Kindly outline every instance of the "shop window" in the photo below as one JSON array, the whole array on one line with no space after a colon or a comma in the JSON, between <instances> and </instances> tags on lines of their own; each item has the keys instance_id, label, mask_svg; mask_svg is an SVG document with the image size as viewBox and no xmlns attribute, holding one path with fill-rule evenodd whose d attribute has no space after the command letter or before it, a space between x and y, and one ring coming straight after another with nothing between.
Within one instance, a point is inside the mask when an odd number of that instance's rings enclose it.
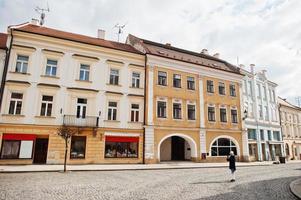
<instances>
[{"instance_id":1,"label":"shop window","mask_svg":"<svg viewBox=\"0 0 301 200\"><path fill-rule=\"evenodd\" d=\"M72 159L81 158L85 158L86 144L86 136L72 136L71 140L71 144L70 157Z\"/></svg>"},{"instance_id":2,"label":"shop window","mask_svg":"<svg viewBox=\"0 0 301 200\"><path fill-rule=\"evenodd\" d=\"M56 76L57 68L57 60L53 60L47 59L46 70L45 75L50 76Z\"/></svg>"},{"instance_id":3,"label":"shop window","mask_svg":"<svg viewBox=\"0 0 301 200\"><path fill-rule=\"evenodd\" d=\"M29 56L21 55L17 55L17 60L16 65L15 72L22 73L27 73L28 64L29 60Z\"/></svg>"},{"instance_id":4,"label":"shop window","mask_svg":"<svg viewBox=\"0 0 301 200\"><path fill-rule=\"evenodd\" d=\"M230 151L233 151L236 156L237 154L237 148L235 144L231 139L225 138L220 138L216 140L215 140L212 145L211 148L211 156L226 156L230 154Z\"/></svg>"},{"instance_id":5,"label":"shop window","mask_svg":"<svg viewBox=\"0 0 301 200\"><path fill-rule=\"evenodd\" d=\"M173 77L173 87L180 88L181 88L181 75L177 74L174 74Z\"/></svg>"},{"instance_id":6,"label":"shop window","mask_svg":"<svg viewBox=\"0 0 301 200\"><path fill-rule=\"evenodd\" d=\"M194 77L187 77L187 89L191 90L195 90L195 82Z\"/></svg>"},{"instance_id":7,"label":"shop window","mask_svg":"<svg viewBox=\"0 0 301 200\"><path fill-rule=\"evenodd\" d=\"M11 97L9 108L9 114L15 115L19 115L21 114L22 104L23 94L21 93L13 93L12 92Z\"/></svg>"},{"instance_id":8,"label":"shop window","mask_svg":"<svg viewBox=\"0 0 301 200\"><path fill-rule=\"evenodd\" d=\"M159 71L158 74L158 85L166 86L167 84L167 73L165 72Z\"/></svg>"},{"instance_id":9,"label":"shop window","mask_svg":"<svg viewBox=\"0 0 301 200\"><path fill-rule=\"evenodd\" d=\"M108 158L138 158L138 148L139 138L137 137L122 137L110 136L106 136L105 149L105 157Z\"/></svg>"}]
</instances>

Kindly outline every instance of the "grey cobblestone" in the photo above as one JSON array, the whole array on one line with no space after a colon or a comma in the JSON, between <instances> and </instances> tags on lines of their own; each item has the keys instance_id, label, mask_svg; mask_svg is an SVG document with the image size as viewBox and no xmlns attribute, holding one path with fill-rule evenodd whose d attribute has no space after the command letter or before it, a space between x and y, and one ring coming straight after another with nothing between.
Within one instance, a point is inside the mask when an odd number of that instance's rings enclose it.
<instances>
[{"instance_id":1,"label":"grey cobblestone","mask_svg":"<svg viewBox=\"0 0 301 200\"><path fill-rule=\"evenodd\" d=\"M56 173L57 172L34 173L0 174L0 200L5 199L13 200L16 199L63 199L95 199L99 200L132 199L142 200L163 199L190 199L192 200L203 199L283 199L287 200L296 198L289 190L289 183L301 176L301 168L300 164L287 164L285 165L280 165L253 167L242 167L238 168L236 177L237 181L233 183L229 183L229 172L227 168L195 169L169 170L124 171L104 172L82 172Z\"/></svg>"}]
</instances>

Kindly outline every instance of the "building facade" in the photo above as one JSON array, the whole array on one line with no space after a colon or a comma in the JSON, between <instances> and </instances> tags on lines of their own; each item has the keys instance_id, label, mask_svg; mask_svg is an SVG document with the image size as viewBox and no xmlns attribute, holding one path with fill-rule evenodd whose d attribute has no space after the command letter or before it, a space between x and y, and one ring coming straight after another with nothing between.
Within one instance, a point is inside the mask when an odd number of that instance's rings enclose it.
<instances>
[{"instance_id":1,"label":"building facade","mask_svg":"<svg viewBox=\"0 0 301 200\"><path fill-rule=\"evenodd\" d=\"M282 138L277 99L277 91L276 89L278 85L268 80L265 70L255 73L254 69L254 65L250 65L250 71L244 69L240 70L246 75L243 82L243 87L244 111L247 115L245 120L245 124L247 129L247 134L249 157L250 161L257 161L274 160L278 157L284 155L283 141Z\"/></svg>"},{"instance_id":2,"label":"building facade","mask_svg":"<svg viewBox=\"0 0 301 200\"><path fill-rule=\"evenodd\" d=\"M190 160L199 162L222 161L226 161L225 157L232 149L241 161L248 156L245 148L248 144L243 139L241 107L242 96L240 96L243 76L240 73L238 68L218 58L219 55L211 56L204 49L202 53L197 53L173 47L169 44L162 44L146 40L130 35L127 37L127 43L146 55L146 81L145 152L145 158L147 163L157 163L162 161L179 160Z\"/></svg>"},{"instance_id":3,"label":"building facade","mask_svg":"<svg viewBox=\"0 0 301 200\"><path fill-rule=\"evenodd\" d=\"M90 37L39 26L34 20L33 22L9 27L6 47L11 50L5 78L5 85L1 110L0 123L0 164L26 164L39 163L56 164L63 163L65 146L64 141L58 134L58 127L67 126L76 132L71 139L68 151L68 164L108 163L143 163L143 133L144 111L144 55L129 45L105 40L103 31L98 30L98 37Z\"/></svg>"},{"instance_id":4,"label":"building facade","mask_svg":"<svg viewBox=\"0 0 301 200\"><path fill-rule=\"evenodd\" d=\"M300 160L301 158L301 108L293 105L288 102L284 99L278 97L279 107L281 120L282 134L285 147L285 152L287 159L292 160Z\"/></svg>"},{"instance_id":5,"label":"building facade","mask_svg":"<svg viewBox=\"0 0 301 200\"><path fill-rule=\"evenodd\" d=\"M6 53L7 55L7 49L6 45L7 41L7 34L4 33L0 33L0 83L2 80L2 76L5 63Z\"/></svg>"}]
</instances>

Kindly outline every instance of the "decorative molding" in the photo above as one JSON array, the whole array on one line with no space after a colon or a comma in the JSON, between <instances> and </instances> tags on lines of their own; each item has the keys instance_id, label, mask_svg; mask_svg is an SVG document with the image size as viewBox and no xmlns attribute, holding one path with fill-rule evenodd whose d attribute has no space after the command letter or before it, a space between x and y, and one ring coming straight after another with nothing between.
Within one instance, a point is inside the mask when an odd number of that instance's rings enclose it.
<instances>
[{"instance_id":1,"label":"decorative molding","mask_svg":"<svg viewBox=\"0 0 301 200\"><path fill-rule=\"evenodd\" d=\"M89 56L78 54L73 54L72 57L74 58L81 59L85 59L96 62L99 61L99 58L95 57Z\"/></svg>"},{"instance_id":2,"label":"decorative molding","mask_svg":"<svg viewBox=\"0 0 301 200\"><path fill-rule=\"evenodd\" d=\"M22 45L13 44L12 48L15 49L25 50L33 52L37 50L35 49L37 48L33 47Z\"/></svg>"},{"instance_id":3,"label":"decorative molding","mask_svg":"<svg viewBox=\"0 0 301 200\"><path fill-rule=\"evenodd\" d=\"M99 92L99 90L93 89L83 88L71 87L67 87L68 90L78 90L90 92L95 92L95 93Z\"/></svg>"},{"instance_id":4,"label":"decorative molding","mask_svg":"<svg viewBox=\"0 0 301 200\"><path fill-rule=\"evenodd\" d=\"M10 83L19 84L25 85L24 84L29 86L32 84L29 82L25 81L11 80L7 80L6 83Z\"/></svg>"},{"instance_id":5,"label":"decorative molding","mask_svg":"<svg viewBox=\"0 0 301 200\"><path fill-rule=\"evenodd\" d=\"M47 87L60 88L60 86L55 84L42 83L38 83L37 86L43 87Z\"/></svg>"},{"instance_id":6,"label":"decorative molding","mask_svg":"<svg viewBox=\"0 0 301 200\"><path fill-rule=\"evenodd\" d=\"M62 56L66 53L59 51L47 49L42 49L42 52L46 54L50 54L58 56Z\"/></svg>"}]
</instances>

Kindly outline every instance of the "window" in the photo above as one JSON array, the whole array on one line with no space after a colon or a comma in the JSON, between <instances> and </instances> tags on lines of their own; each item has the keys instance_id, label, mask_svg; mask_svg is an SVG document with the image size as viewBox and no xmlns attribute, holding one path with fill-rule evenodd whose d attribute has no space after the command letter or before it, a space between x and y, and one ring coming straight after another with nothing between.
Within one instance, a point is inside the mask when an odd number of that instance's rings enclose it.
<instances>
[{"instance_id":1,"label":"window","mask_svg":"<svg viewBox=\"0 0 301 200\"><path fill-rule=\"evenodd\" d=\"M16 65L15 72L22 73L27 73L28 64L29 58L28 56L21 55L17 55L17 60Z\"/></svg>"},{"instance_id":2,"label":"window","mask_svg":"<svg viewBox=\"0 0 301 200\"><path fill-rule=\"evenodd\" d=\"M173 87L180 88L181 88L181 75L177 74L174 74L173 77Z\"/></svg>"},{"instance_id":3,"label":"window","mask_svg":"<svg viewBox=\"0 0 301 200\"><path fill-rule=\"evenodd\" d=\"M161 85L166 86L167 84L167 73L165 72L159 71L158 74L158 84Z\"/></svg>"},{"instance_id":4,"label":"window","mask_svg":"<svg viewBox=\"0 0 301 200\"><path fill-rule=\"evenodd\" d=\"M188 114L188 120L195 120L195 105L192 105L188 104L188 111L187 116Z\"/></svg>"},{"instance_id":5,"label":"window","mask_svg":"<svg viewBox=\"0 0 301 200\"><path fill-rule=\"evenodd\" d=\"M23 94L21 93L12 93L11 96L10 104L9 109L9 114L15 115L19 115L21 114L22 104Z\"/></svg>"},{"instance_id":6,"label":"window","mask_svg":"<svg viewBox=\"0 0 301 200\"><path fill-rule=\"evenodd\" d=\"M267 91L265 86L263 86L263 99L266 100L267 100Z\"/></svg>"},{"instance_id":7,"label":"window","mask_svg":"<svg viewBox=\"0 0 301 200\"><path fill-rule=\"evenodd\" d=\"M252 84L252 82L250 81L248 81L248 89L249 87L248 91L248 95L251 96L253 95Z\"/></svg>"},{"instance_id":8,"label":"window","mask_svg":"<svg viewBox=\"0 0 301 200\"><path fill-rule=\"evenodd\" d=\"M181 104L179 103L173 103L173 118L176 119L181 119L182 118L181 115Z\"/></svg>"},{"instance_id":9,"label":"window","mask_svg":"<svg viewBox=\"0 0 301 200\"><path fill-rule=\"evenodd\" d=\"M258 140L257 139L256 129L248 129L248 139L254 140Z\"/></svg>"},{"instance_id":10,"label":"window","mask_svg":"<svg viewBox=\"0 0 301 200\"><path fill-rule=\"evenodd\" d=\"M90 67L89 65L81 64L80 67L80 75L79 80L85 81L89 81L89 77Z\"/></svg>"},{"instance_id":11,"label":"window","mask_svg":"<svg viewBox=\"0 0 301 200\"><path fill-rule=\"evenodd\" d=\"M140 73L133 72L132 75L132 87L135 88L139 88L140 86Z\"/></svg>"},{"instance_id":12,"label":"window","mask_svg":"<svg viewBox=\"0 0 301 200\"><path fill-rule=\"evenodd\" d=\"M272 138L271 131L269 130L267 131L268 135L268 140L272 140Z\"/></svg>"},{"instance_id":13,"label":"window","mask_svg":"<svg viewBox=\"0 0 301 200\"><path fill-rule=\"evenodd\" d=\"M4 159L15 159L19 158L20 141L18 140L4 140L2 145L1 158Z\"/></svg>"},{"instance_id":14,"label":"window","mask_svg":"<svg viewBox=\"0 0 301 200\"><path fill-rule=\"evenodd\" d=\"M86 118L86 111L87 103L87 99L82 98L78 98L77 101L77 118Z\"/></svg>"},{"instance_id":15,"label":"window","mask_svg":"<svg viewBox=\"0 0 301 200\"><path fill-rule=\"evenodd\" d=\"M228 156L230 153L230 151L233 151L236 156L237 154L237 149L235 143L231 140L227 138L220 138L216 140L215 140L212 145L211 148L211 156Z\"/></svg>"},{"instance_id":16,"label":"window","mask_svg":"<svg viewBox=\"0 0 301 200\"><path fill-rule=\"evenodd\" d=\"M208 120L211 121L215 121L215 107L208 107Z\"/></svg>"},{"instance_id":17,"label":"window","mask_svg":"<svg viewBox=\"0 0 301 200\"><path fill-rule=\"evenodd\" d=\"M230 84L229 88L230 90L230 96L236 97L234 96L236 96L236 92L235 85L234 84Z\"/></svg>"},{"instance_id":18,"label":"window","mask_svg":"<svg viewBox=\"0 0 301 200\"><path fill-rule=\"evenodd\" d=\"M264 130L261 129L260 132L260 140L264 141L265 137L264 136Z\"/></svg>"},{"instance_id":19,"label":"window","mask_svg":"<svg viewBox=\"0 0 301 200\"><path fill-rule=\"evenodd\" d=\"M212 80L207 80L207 92L212 93L214 93L214 84Z\"/></svg>"},{"instance_id":20,"label":"window","mask_svg":"<svg viewBox=\"0 0 301 200\"><path fill-rule=\"evenodd\" d=\"M187 77L187 88L190 90L195 90L195 82L194 77Z\"/></svg>"},{"instance_id":21,"label":"window","mask_svg":"<svg viewBox=\"0 0 301 200\"><path fill-rule=\"evenodd\" d=\"M220 108L220 121L223 122L227 122L227 117L226 108Z\"/></svg>"},{"instance_id":22,"label":"window","mask_svg":"<svg viewBox=\"0 0 301 200\"><path fill-rule=\"evenodd\" d=\"M272 92L273 102L275 102L275 91L273 90Z\"/></svg>"},{"instance_id":23,"label":"window","mask_svg":"<svg viewBox=\"0 0 301 200\"><path fill-rule=\"evenodd\" d=\"M54 60L47 59L46 70L45 75L50 76L56 76L57 68L57 62L58 61Z\"/></svg>"},{"instance_id":24,"label":"window","mask_svg":"<svg viewBox=\"0 0 301 200\"><path fill-rule=\"evenodd\" d=\"M113 121L117 120L117 102L109 102L108 113L108 120L115 120Z\"/></svg>"},{"instance_id":25,"label":"window","mask_svg":"<svg viewBox=\"0 0 301 200\"><path fill-rule=\"evenodd\" d=\"M52 108L53 96L49 96L43 95L42 98L42 102L41 107L40 116L51 116L52 110Z\"/></svg>"},{"instance_id":26,"label":"window","mask_svg":"<svg viewBox=\"0 0 301 200\"><path fill-rule=\"evenodd\" d=\"M166 118L166 102L160 101L158 101L157 104L157 114L158 118Z\"/></svg>"},{"instance_id":27,"label":"window","mask_svg":"<svg viewBox=\"0 0 301 200\"><path fill-rule=\"evenodd\" d=\"M244 84L243 91L246 95L247 93L247 81L245 80L244 79L243 84Z\"/></svg>"},{"instance_id":28,"label":"window","mask_svg":"<svg viewBox=\"0 0 301 200\"><path fill-rule=\"evenodd\" d=\"M231 117L232 123L238 123L237 110L231 109Z\"/></svg>"},{"instance_id":29,"label":"window","mask_svg":"<svg viewBox=\"0 0 301 200\"><path fill-rule=\"evenodd\" d=\"M131 122L138 122L139 120L139 104L132 104L131 107Z\"/></svg>"},{"instance_id":30,"label":"window","mask_svg":"<svg viewBox=\"0 0 301 200\"><path fill-rule=\"evenodd\" d=\"M122 137L110 136L106 136L105 149L105 158L138 158L138 148L139 138L137 137Z\"/></svg>"},{"instance_id":31,"label":"window","mask_svg":"<svg viewBox=\"0 0 301 200\"><path fill-rule=\"evenodd\" d=\"M260 84L257 84L258 93L257 97L260 98L261 98L261 88Z\"/></svg>"},{"instance_id":32,"label":"window","mask_svg":"<svg viewBox=\"0 0 301 200\"><path fill-rule=\"evenodd\" d=\"M219 82L219 94L221 95L225 95L225 84L221 82Z\"/></svg>"},{"instance_id":33,"label":"window","mask_svg":"<svg viewBox=\"0 0 301 200\"><path fill-rule=\"evenodd\" d=\"M278 131L273 131L273 140L278 141L280 141L280 132Z\"/></svg>"},{"instance_id":34,"label":"window","mask_svg":"<svg viewBox=\"0 0 301 200\"><path fill-rule=\"evenodd\" d=\"M113 85L118 85L119 83L119 70L115 69L111 69L110 72L110 82L109 83Z\"/></svg>"},{"instance_id":35,"label":"window","mask_svg":"<svg viewBox=\"0 0 301 200\"><path fill-rule=\"evenodd\" d=\"M259 118L262 119L263 119L263 114L262 105L260 105L258 106L259 110Z\"/></svg>"},{"instance_id":36,"label":"window","mask_svg":"<svg viewBox=\"0 0 301 200\"><path fill-rule=\"evenodd\" d=\"M269 119L269 111L267 106L265 106L265 120L268 121Z\"/></svg>"},{"instance_id":37,"label":"window","mask_svg":"<svg viewBox=\"0 0 301 200\"><path fill-rule=\"evenodd\" d=\"M72 159L81 158L85 158L86 144L86 136L72 136L71 140L71 144L70 157Z\"/></svg>"},{"instance_id":38,"label":"window","mask_svg":"<svg viewBox=\"0 0 301 200\"><path fill-rule=\"evenodd\" d=\"M254 111L253 113L254 107L253 109L254 105L254 104L250 102L249 105L248 113L248 117L253 118L254 116Z\"/></svg>"}]
</instances>

